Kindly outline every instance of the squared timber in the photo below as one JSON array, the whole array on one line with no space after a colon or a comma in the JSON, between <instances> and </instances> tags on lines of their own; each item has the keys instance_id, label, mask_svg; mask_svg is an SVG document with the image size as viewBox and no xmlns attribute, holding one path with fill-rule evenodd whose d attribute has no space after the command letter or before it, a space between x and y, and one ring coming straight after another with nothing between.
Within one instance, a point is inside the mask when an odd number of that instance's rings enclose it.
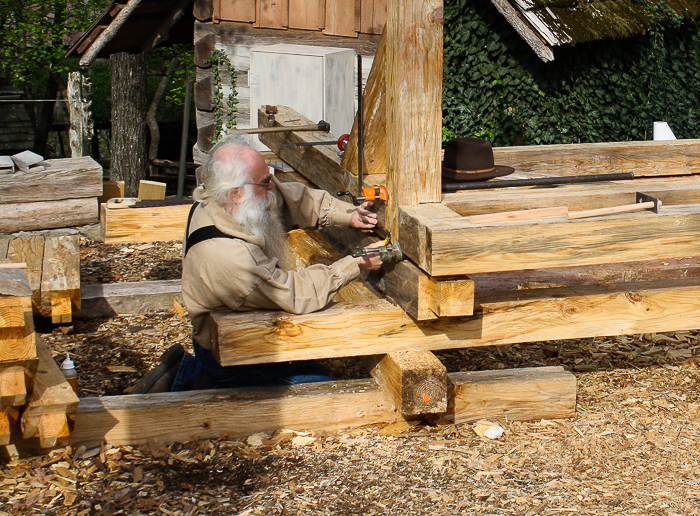
<instances>
[{"instance_id":1,"label":"squared timber","mask_svg":"<svg viewBox=\"0 0 700 516\"><path fill-rule=\"evenodd\" d=\"M423 215L423 207L402 208L401 225L413 232L417 226L424 239L419 245L402 245L403 252L431 276L439 276L554 267L575 266L683 257L697 254L697 236L700 232L700 204L664 206L658 214L646 211L572 220L552 218L484 225L471 224L466 218L434 219Z\"/></svg>"}]
</instances>

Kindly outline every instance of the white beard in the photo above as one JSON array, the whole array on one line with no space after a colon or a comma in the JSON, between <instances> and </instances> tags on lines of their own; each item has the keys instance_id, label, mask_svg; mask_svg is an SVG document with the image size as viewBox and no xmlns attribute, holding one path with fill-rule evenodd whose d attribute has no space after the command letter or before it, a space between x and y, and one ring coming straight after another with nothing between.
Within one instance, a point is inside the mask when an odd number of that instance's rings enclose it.
<instances>
[{"instance_id":1,"label":"white beard","mask_svg":"<svg viewBox=\"0 0 700 516\"><path fill-rule=\"evenodd\" d=\"M236 221L248 232L254 235L263 237L265 242L263 250L269 258L277 258L279 267L287 271L292 269L286 230L282 222L280 211L277 207L276 198L272 191L268 191L262 199L255 197L251 191L247 190L245 195L237 205L235 209L231 214Z\"/></svg>"}]
</instances>

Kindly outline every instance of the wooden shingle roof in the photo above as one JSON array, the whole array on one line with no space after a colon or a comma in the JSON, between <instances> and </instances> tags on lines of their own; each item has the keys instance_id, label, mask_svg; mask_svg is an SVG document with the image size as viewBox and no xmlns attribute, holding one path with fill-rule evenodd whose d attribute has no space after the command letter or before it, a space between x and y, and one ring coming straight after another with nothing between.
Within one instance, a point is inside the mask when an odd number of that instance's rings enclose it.
<instances>
[{"instance_id":1,"label":"wooden shingle roof","mask_svg":"<svg viewBox=\"0 0 700 516\"><path fill-rule=\"evenodd\" d=\"M637 0L490 0L543 60L548 61L553 59L552 47L568 44L582 43L596 40L625 38L643 33L658 23L674 17L688 18L693 19L700 16L700 0L648 0L644 2Z\"/></svg>"}]
</instances>

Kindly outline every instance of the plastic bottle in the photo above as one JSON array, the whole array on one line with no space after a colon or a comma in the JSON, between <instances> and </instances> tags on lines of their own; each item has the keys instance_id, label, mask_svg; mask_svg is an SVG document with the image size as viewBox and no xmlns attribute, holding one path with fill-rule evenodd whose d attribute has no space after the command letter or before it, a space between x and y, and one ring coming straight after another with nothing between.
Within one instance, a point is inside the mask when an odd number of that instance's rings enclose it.
<instances>
[{"instance_id":1,"label":"plastic bottle","mask_svg":"<svg viewBox=\"0 0 700 516\"><path fill-rule=\"evenodd\" d=\"M70 358L70 354L67 354L67 358L63 361L60 368L63 374L70 384L76 394L77 394L78 390L77 379L77 372L75 368L74 362Z\"/></svg>"}]
</instances>

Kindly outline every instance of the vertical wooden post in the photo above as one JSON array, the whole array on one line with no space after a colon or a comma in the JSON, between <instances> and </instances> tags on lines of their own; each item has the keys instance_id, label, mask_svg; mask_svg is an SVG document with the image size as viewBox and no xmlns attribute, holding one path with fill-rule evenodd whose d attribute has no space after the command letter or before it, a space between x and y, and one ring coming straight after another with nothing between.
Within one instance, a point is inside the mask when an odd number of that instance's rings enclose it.
<instances>
[{"instance_id":1,"label":"vertical wooden post","mask_svg":"<svg viewBox=\"0 0 700 516\"><path fill-rule=\"evenodd\" d=\"M390 198L387 208L387 224L395 240L398 236L398 220L396 210L398 206L414 206L421 203L441 202L440 154L442 122L442 111L441 107L443 63L443 0L388 0L387 37L387 186Z\"/></svg>"},{"instance_id":2,"label":"vertical wooden post","mask_svg":"<svg viewBox=\"0 0 700 516\"><path fill-rule=\"evenodd\" d=\"M78 72L71 72L68 76L67 90L68 94L70 120L69 137L69 142L72 158L80 157L85 155L87 150L87 141L92 138L92 128L90 106L91 108L91 84L89 79L83 76Z\"/></svg>"}]
</instances>

